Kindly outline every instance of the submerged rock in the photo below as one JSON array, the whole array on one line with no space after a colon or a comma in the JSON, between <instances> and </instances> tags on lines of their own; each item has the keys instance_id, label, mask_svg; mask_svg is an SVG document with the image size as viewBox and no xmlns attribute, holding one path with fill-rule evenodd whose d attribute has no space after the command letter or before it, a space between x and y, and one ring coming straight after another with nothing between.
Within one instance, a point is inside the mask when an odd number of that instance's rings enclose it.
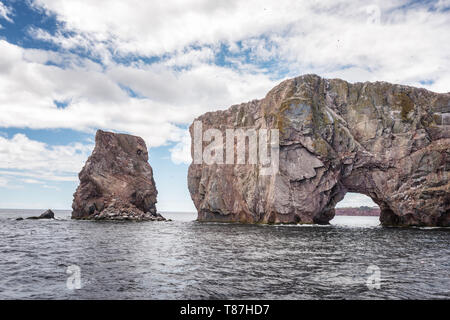
<instances>
[{"instance_id":1,"label":"submerged rock","mask_svg":"<svg viewBox=\"0 0 450 320\"><path fill-rule=\"evenodd\" d=\"M77 219L108 220L133 220L137 221L152 220L166 220L156 212L157 193L152 169L148 161L148 153L144 140L140 137L124 134L119 134L98 130L96 134L94 151L88 159L84 167L79 174L80 183L74 195L72 218Z\"/></svg>"},{"instance_id":2,"label":"submerged rock","mask_svg":"<svg viewBox=\"0 0 450 320\"><path fill-rule=\"evenodd\" d=\"M227 110L207 113L195 120L202 121L202 130L217 129L225 136L226 129L279 129L279 171L274 175L261 175L262 164L218 164L192 163L189 168L188 183L190 193L198 212L198 220L256 223L313 223L326 224L335 216L335 204L344 198L346 192L362 193L372 198L379 206L381 223L386 226L450 226L450 93L440 94L423 89L383 82L351 84L340 79L323 79L315 75L304 75L281 83L270 91L264 99L233 106ZM194 148L194 124L190 128ZM203 147L209 145L203 141Z\"/></svg>"},{"instance_id":3,"label":"submerged rock","mask_svg":"<svg viewBox=\"0 0 450 320\"><path fill-rule=\"evenodd\" d=\"M49 209L47 210L39 216L37 217L29 217L25 219L54 219L54 212L51 210ZM24 220L21 218L19 218L15 220Z\"/></svg>"}]
</instances>

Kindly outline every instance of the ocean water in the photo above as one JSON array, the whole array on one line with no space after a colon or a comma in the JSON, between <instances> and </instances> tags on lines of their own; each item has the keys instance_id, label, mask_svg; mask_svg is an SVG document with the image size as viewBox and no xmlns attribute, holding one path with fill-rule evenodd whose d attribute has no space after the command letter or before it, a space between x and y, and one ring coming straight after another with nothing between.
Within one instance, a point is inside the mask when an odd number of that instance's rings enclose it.
<instances>
[{"instance_id":1,"label":"ocean water","mask_svg":"<svg viewBox=\"0 0 450 320\"><path fill-rule=\"evenodd\" d=\"M378 217L351 217L339 216L332 220L330 226L270 226L196 222L194 213L162 213L173 222L99 222L70 220L70 211L56 211L57 220L32 220L16 221L15 218L41 214L42 211L0 210L0 299L415 299L450 299L450 229L401 229L380 227Z\"/></svg>"}]
</instances>

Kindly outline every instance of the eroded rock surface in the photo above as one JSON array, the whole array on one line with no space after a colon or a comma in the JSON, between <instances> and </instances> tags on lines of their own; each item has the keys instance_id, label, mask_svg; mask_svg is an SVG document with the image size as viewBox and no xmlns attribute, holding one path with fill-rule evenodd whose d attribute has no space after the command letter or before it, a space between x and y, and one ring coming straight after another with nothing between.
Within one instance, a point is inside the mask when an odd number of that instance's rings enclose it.
<instances>
[{"instance_id":1,"label":"eroded rock surface","mask_svg":"<svg viewBox=\"0 0 450 320\"><path fill-rule=\"evenodd\" d=\"M74 195L72 219L118 220L166 220L156 212L157 193L152 169L148 161L148 153L144 140L140 137L124 134L119 134L98 130L96 136L95 147L92 154L79 174L80 183Z\"/></svg>"},{"instance_id":2,"label":"eroded rock surface","mask_svg":"<svg viewBox=\"0 0 450 320\"><path fill-rule=\"evenodd\" d=\"M227 110L207 113L196 119L202 122L204 131L210 128L216 128L224 132L226 128L257 129L264 128L280 130L280 160L278 173L274 175L260 175L261 165L191 164L188 176L188 185L200 221L235 221L251 223L315 223L326 224L335 214L335 204L343 198L346 192L357 192L371 197L381 208L380 219L382 224L388 226L450 226L450 184L449 180L450 160L450 94L438 94L423 89L383 82L351 84L340 79L323 79L315 75L305 75L283 82L270 91L264 99L233 106ZM190 130L193 137L193 125Z\"/></svg>"}]
</instances>

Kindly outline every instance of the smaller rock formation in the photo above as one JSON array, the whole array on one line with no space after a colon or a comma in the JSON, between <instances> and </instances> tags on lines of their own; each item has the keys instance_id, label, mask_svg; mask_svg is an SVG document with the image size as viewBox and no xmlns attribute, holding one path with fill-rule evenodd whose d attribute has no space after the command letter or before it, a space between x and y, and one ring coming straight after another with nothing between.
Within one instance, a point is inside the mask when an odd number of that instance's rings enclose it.
<instances>
[{"instance_id":1,"label":"smaller rock formation","mask_svg":"<svg viewBox=\"0 0 450 320\"><path fill-rule=\"evenodd\" d=\"M80 183L74 195L72 219L105 220L161 221L166 219L156 212L157 191L153 177L153 172L148 160L148 153L144 140L140 137L124 134L118 134L97 130L94 150L79 174Z\"/></svg>"},{"instance_id":2,"label":"smaller rock formation","mask_svg":"<svg viewBox=\"0 0 450 320\"><path fill-rule=\"evenodd\" d=\"M25 219L34 219L32 220L40 219L54 219L54 212L51 210L49 209L43 213L39 216L35 217L29 217ZM20 218L18 219L15 220L24 220Z\"/></svg>"}]
</instances>

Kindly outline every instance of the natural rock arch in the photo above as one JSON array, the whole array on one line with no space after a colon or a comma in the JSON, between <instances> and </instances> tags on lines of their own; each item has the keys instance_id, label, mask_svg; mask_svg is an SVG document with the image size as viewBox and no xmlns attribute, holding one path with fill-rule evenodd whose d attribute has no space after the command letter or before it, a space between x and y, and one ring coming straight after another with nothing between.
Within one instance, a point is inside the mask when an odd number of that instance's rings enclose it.
<instances>
[{"instance_id":1,"label":"natural rock arch","mask_svg":"<svg viewBox=\"0 0 450 320\"><path fill-rule=\"evenodd\" d=\"M337 79L323 79L315 75L307 75L284 81L269 92L264 99L232 106L228 110L208 113L195 120L203 123L203 130L214 128L224 131L228 128L280 129L279 171L276 175L260 176L261 165L190 164L188 178L189 189L201 221L236 221L252 223L326 223L333 218L335 205L349 191L369 195L381 208L381 224L393 226L450 226L450 183L448 177L450 166L450 94L438 94L422 89L382 82L353 84ZM190 129L193 138L193 125Z\"/></svg>"}]
</instances>

